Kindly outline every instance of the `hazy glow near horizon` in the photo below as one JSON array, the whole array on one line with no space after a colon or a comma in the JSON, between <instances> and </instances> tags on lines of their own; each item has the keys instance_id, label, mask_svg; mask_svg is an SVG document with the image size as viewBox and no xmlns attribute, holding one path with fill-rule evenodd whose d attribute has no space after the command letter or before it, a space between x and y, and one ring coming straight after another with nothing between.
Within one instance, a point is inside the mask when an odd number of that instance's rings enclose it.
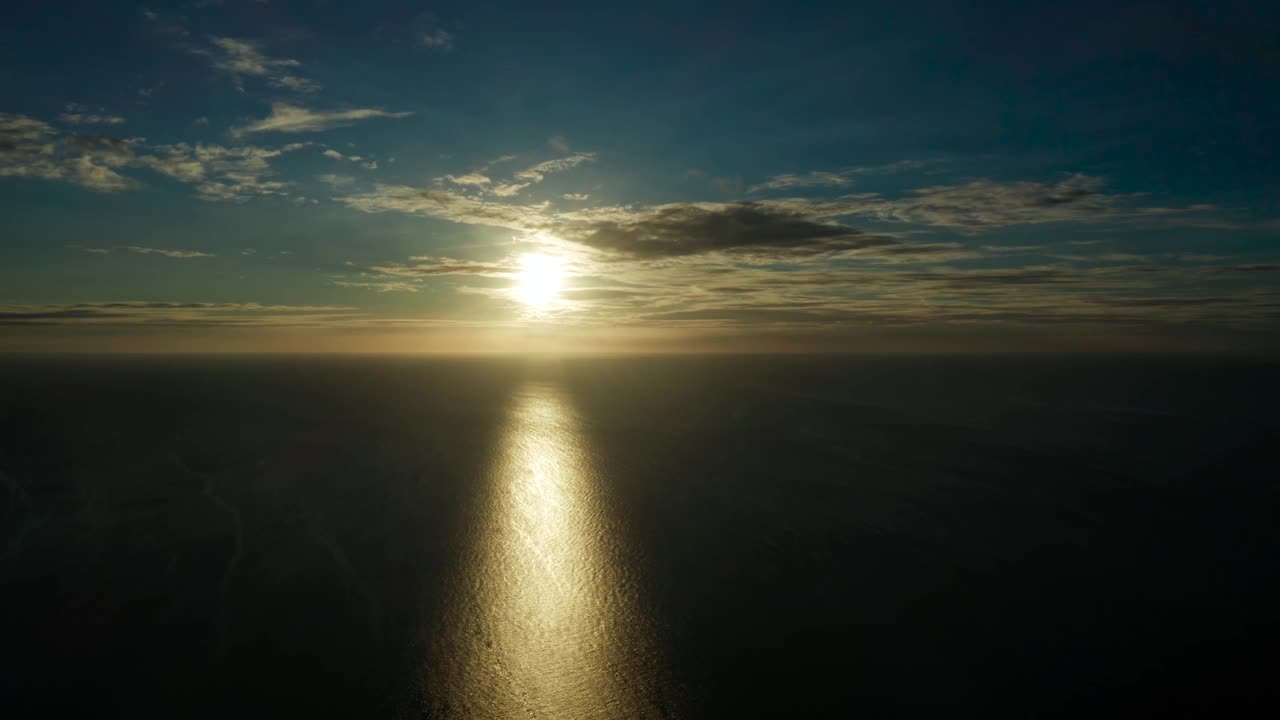
<instances>
[{"instance_id":1,"label":"hazy glow near horizon","mask_svg":"<svg viewBox=\"0 0 1280 720\"><path fill-rule=\"evenodd\" d=\"M525 254L519 259L520 270L517 276L517 284L515 288L515 296L523 303L533 308L544 309L551 305L558 297L563 282L564 272L559 258L538 254Z\"/></svg>"}]
</instances>

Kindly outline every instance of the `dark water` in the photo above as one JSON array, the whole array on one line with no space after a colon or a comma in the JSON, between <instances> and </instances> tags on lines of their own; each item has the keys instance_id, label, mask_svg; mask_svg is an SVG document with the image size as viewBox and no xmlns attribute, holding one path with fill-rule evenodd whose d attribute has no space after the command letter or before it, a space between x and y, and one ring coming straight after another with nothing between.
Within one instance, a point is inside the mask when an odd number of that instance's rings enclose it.
<instances>
[{"instance_id":1,"label":"dark water","mask_svg":"<svg viewBox=\"0 0 1280 720\"><path fill-rule=\"evenodd\" d=\"M755 358L544 361L379 359L8 359L0 368L0 716L41 717L76 711L100 717L272 717L651 718L1124 714L1145 716L1173 708L1208 715L1273 700L1280 621L1280 508L1277 466L1280 366L1259 361L1194 358Z\"/></svg>"}]
</instances>

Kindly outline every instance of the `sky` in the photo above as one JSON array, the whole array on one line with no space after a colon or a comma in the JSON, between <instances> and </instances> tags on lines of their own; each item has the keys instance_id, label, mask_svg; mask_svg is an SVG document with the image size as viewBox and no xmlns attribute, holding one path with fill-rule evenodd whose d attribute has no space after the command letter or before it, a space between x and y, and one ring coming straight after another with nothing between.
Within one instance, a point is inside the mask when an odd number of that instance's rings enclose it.
<instances>
[{"instance_id":1,"label":"sky","mask_svg":"<svg viewBox=\"0 0 1280 720\"><path fill-rule=\"evenodd\" d=\"M1280 5L1258 2L1026 2L586 3L195 0L181 3L15 3L0 11L0 350L100 352L787 352L1257 351L1277 348L1280 296Z\"/></svg>"}]
</instances>

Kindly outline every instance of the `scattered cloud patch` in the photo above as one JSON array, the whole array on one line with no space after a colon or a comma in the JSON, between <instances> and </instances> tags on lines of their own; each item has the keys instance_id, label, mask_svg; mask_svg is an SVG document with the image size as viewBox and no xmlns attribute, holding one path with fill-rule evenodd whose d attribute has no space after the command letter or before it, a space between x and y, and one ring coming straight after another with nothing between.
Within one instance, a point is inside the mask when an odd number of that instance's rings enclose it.
<instances>
[{"instance_id":1,"label":"scattered cloud patch","mask_svg":"<svg viewBox=\"0 0 1280 720\"><path fill-rule=\"evenodd\" d=\"M1184 208L1148 207L1136 205L1141 195L1108 194L1101 191L1106 182L1101 178L1082 174L1075 174L1054 182L1005 182L979 180L959 185L926 187L912 191L905 197L891 200L871 195L850 198L848 203L832 202L833 214L864 215L880 220L961 229L990 228L1043 223L1093 221L1150 217L1209 210L1212 206L1198 205Z\"/></svg>"},{"instance_id":2,"label":"scattered cloud patch","mask_svg":"<svg viewBox=\"0 0 1280 720\"><path fill-rule=\"evenodd\" d=\"M269 116L246 126L233 129L232 134L237 137L252 133L273 132L293 133L300 132L315 132L352 125L363 120L379 118L401 118L411 116L412 112L391 112L375 108L359 108L325 111L316 111L282 102L274 102Z\"/></svg>"},{"instance_id":3,"label":"scattered cloud patch","mask_svg":"<svg viewBox=\"0 0 1280 720\"><path fill-rule=\"evenodd\" d=\"M362 156L354 155L345 155L338 151L331 149L325 149L322 153L324 156L337 161L343 161L357 164L367 169L377 169L378 165L377 160L366 160Z\"/></svg>"},{"instance_id":4,"label":"scattered cloud patch","mask_svg":"<svg viewBox=\"0 0 1280 720\"><path fill-rule=\"evenodd\" d=\"M0 113L0 177L10 177L70 182L101 192L111 193L134 187L136 182L119 174L115 169L132 161L131 141L101 136L64 136L46 122L26 116Z\"/></svg>"},{"instance_id":5,"label":"scattered cloud patch","mask_svg":"<svg viewBox=\"0 0 1280 720\"><path fill-rule=\"evenodd\" d=\"M302 65L299 61L287 58L272 58L263 53L256 44L250 41L222 36L211 36L207 47L195 47L192 52L209 60L214 68L229 75L237 89L243 91L245 78L261 78L273 87L304 93L314 92L322 88L320 84L293 74L294 70Z\"/></svg>"},{"instance_id":6,"label":"scattered cloud patch","mask_svg":"<svg viewBox=\"0 0 1280 720\"><path fill-rule=\"evenodd\" d=\"M77 125L118 125L127 122L124 117L107 114L103 108L94 108L78 103L68 103L64 112L59 115L59 119L65 123Z\"/></svg>"},{"instance_id":7,"label":"scattered cloud patch","mask_svg":"<svg viewBox=\"0 0 1280 720\"><path fill-rule=\"evenodd\" d=\"M284 154L307 147L307 143L294 143L275 148L264 148L249 146L226 147L215 145L177 143L179 144L157 146L152 154L138 159L139 164L184 183L194 184L200 197L207 200L240 202L259 195L282 195L292 184L288 182L270 179L275 173L269 161Z\"/></svg>"}]
</instances>

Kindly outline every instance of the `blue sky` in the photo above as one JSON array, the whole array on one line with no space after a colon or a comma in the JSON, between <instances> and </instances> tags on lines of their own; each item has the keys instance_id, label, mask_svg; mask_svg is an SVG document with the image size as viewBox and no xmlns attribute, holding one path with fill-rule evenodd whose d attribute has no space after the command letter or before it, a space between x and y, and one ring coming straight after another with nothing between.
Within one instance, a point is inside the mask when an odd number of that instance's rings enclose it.
<instances>
[{"instance_id":1,"label":"blue sky","mask_svg":"<svg viewBox=\"0 0 1280 720\"><path fill-rule=\"evenodd\" d=\"M5 10L0 45L0 349L401 350L964 349L1253 349L1270 342L1280 307L1280 99L1280 13L1261 3L868 3L596 4L212 1L173 4L27 3ZM531 304L529 257L548 258L559 289Z\"/></svg>"}]
</instances>

